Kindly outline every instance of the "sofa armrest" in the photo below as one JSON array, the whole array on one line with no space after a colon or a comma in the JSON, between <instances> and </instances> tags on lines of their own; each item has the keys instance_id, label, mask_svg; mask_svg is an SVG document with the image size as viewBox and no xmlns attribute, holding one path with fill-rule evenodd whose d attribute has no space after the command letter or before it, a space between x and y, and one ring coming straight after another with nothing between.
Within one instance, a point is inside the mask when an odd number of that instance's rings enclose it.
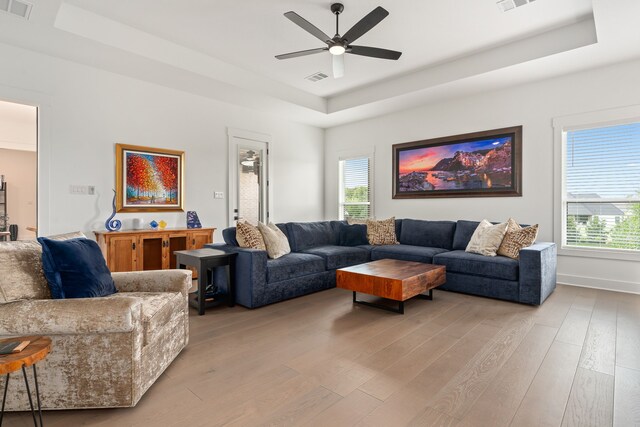
<instances>
[{"instance_id":1,"label":"sofa armrest","mask_svg":"<svg viewBox=\"0 0 640 427\"><path fill-rule=\"evenodd\" d=\"M141 304L139 298L119 296L115 298L94 298L22 300L0 305L0 335L6 336L27 335L64 335L102 333L130 332L139 324L141 316Z\"/></svg>"},{"instance_id":2,"label":"sofa armrest","mask_svg":"<svg viewBox=\"0 0 640 427\"><path fill-rule=\"evenodd\" d=\"M181 292L186 298L192 285L192 272L189 270L151 270L149 271L125 272L119 272L111 273L116 287L120 292Z\"/></svg>"},{"instance_id":3,"label":"sofa armrest","mask_svg":"<svg viewBox=\"0 0 640 427\"><path fill-rule=\"evenodd\" d=\"M552 293L556 286L557 258L557 248L555 243L540 242L535 244L520 251L519 271L520 276L519 301L526 304L540 305Z\"/></svg>"},{"instance_id":4,"label":"sofa armrest","mask_svg":"<svg viewBox=\"0 0 640 427\"><path fill-rule=\"evenodd\" d=\"M243 248L226 244L211 244L205 246L231 253L237 253L235 261L235 284L236 302L246 307L251 308L263 305L262 301L265 297L265 293L268 257L266 251L253 249ZM214 276L214 280L216 284L223 283L226 287L226 276L222 269L217 269Z\"/></svg>"}]
</instances>

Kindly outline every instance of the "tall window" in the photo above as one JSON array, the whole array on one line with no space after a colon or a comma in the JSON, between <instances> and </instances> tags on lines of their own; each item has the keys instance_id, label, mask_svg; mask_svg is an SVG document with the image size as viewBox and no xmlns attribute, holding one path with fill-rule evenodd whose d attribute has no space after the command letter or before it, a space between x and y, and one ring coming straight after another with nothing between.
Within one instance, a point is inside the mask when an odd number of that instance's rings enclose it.
<instances>
[{"instance_id":1,"label":"tall window","mask_svg":"<svg viewBox=\"0 0 640 427\"><path fill-rule=\"evenodd\" d=\"M372 199L371 166L371 156L362 156L358 157L340 159L339 164L339 180L340 184L339 193L339 218L342 219L352 218L357 219L365 219L373 216L371 200Z\"/></svg>"},{"instance_id":2,"label":"tall window","mask_svg":"<svg viewBox=\"0 0 640 427\"><path fill-rule=\"evenodd\" d=\"M595 248L610 250L640 251L640 122L564 131L563 198L563 246L568 247Z\"/></svg>"}]
</instances>

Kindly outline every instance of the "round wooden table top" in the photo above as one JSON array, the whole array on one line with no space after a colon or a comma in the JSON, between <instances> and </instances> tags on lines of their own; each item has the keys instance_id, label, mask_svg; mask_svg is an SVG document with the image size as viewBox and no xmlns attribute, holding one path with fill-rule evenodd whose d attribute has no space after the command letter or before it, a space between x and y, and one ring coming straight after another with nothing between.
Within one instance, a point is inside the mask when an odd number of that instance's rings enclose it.
<instances>
[{"instance_id":1,"label":"round wooden table top","mask_svg":"<svg viewBox=\"0 0 640 427\"><path fill-rule=\"evenodd\" d=\"M28 346L20 352L6 355L0 355L0 375L2 375L19 370L24 366L27 367L33 365L46 357L50 351L51 347L51 339L47 337L31 336L26 337L18 337L0 340L0 342L15 341L19 340L22 341L28 340L30 342Z\"/></svg>"}]
</instances>

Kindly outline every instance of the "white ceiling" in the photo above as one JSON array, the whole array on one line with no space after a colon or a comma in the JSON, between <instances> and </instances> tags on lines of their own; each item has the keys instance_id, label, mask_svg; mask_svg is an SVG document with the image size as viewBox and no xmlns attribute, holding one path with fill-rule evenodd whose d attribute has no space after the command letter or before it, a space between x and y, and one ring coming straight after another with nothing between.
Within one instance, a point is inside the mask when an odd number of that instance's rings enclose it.
<instances>
[{"instance_id":1,"label":"white ceiling","mask_svg":"<svg viewBox=\"0 0 640 427\"><path fill-rule=\"evenodd\" d=\"M293 10L332 37L335 31L335 19L329 8L332 1L253 0L231 1L183 0L179 1L137 0L67 0L72 4L135 28L322 97L329 96L390 77L404 74L513 40L522 38L587 18L592 13L591 0L541 0L505 13L500 11L493 0L371 0L345 1L345 9L340 18L340 31L343 35L349 28L377 6L385 7L391 14L354 44L387 48L404 52L398 62L351 55L346 56L346 76L339 79L330 78L314 83L303 78L318 71L331 75L331 55L327 53L281 61L274 59L274 55L325 46L321 42L284 17L282 13Z\"/></svg>"},{"instance_id":2,"label":"white ceiling","mask_svg":"<svg viewBox=\"0 0 640 427\"><path fill-rule=\"evenodd\" d=\"M277 54L318 47L321 43L281 15L292 9L330 35L334 33L334 19L329 10L330 0L240 0L223 2L218 0L35 0L30 22L0 14L0 42L15 45L227 102L245 106L321 127L329 127L455 96L460 96L578 71L640 57L640 0L540 0L505 13L499 11L494 0L371 0L345 1L345 10L341 17L342 33L378 5L385 7L391 14L356 44L402 50L400 61L387 61L351 55L346 57L346 77L335 80L331 78L315 83L304 80L305 76L320 70L330 75L330 55L326 53L282 61L273 58Z\"/></svg>"}]
</instances>

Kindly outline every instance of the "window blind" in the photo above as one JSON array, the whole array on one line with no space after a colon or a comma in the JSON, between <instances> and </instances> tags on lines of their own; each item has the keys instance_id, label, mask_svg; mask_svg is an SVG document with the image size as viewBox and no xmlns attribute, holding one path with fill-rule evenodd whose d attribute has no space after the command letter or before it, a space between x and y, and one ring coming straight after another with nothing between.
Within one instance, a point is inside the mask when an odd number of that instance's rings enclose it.
<instances>
[{"instance_id":1,"label":"window blind","mask_svg":"<svg viewBox=\"0 0 640 427\"><path fill-rule=\"evenodd\" d=\"M571 131L566 132L564 176L565 192L562 199L565 205L564 242L565 246L623 249L640 251L640 122L627 124Z\"/></svg>"},{"instance_id":2,"label":"window blind","mask_svg":"<svg viewBox=\"0 0 640 427\"><path fill-rule=\"evenodd\" d=\"M372 213L371 206L370 157L355 158L340 160L340 184L339 207L339 218L342 219L352 218L357 219L365 219L371 217Z\"/></svg>"}]
</instances>

